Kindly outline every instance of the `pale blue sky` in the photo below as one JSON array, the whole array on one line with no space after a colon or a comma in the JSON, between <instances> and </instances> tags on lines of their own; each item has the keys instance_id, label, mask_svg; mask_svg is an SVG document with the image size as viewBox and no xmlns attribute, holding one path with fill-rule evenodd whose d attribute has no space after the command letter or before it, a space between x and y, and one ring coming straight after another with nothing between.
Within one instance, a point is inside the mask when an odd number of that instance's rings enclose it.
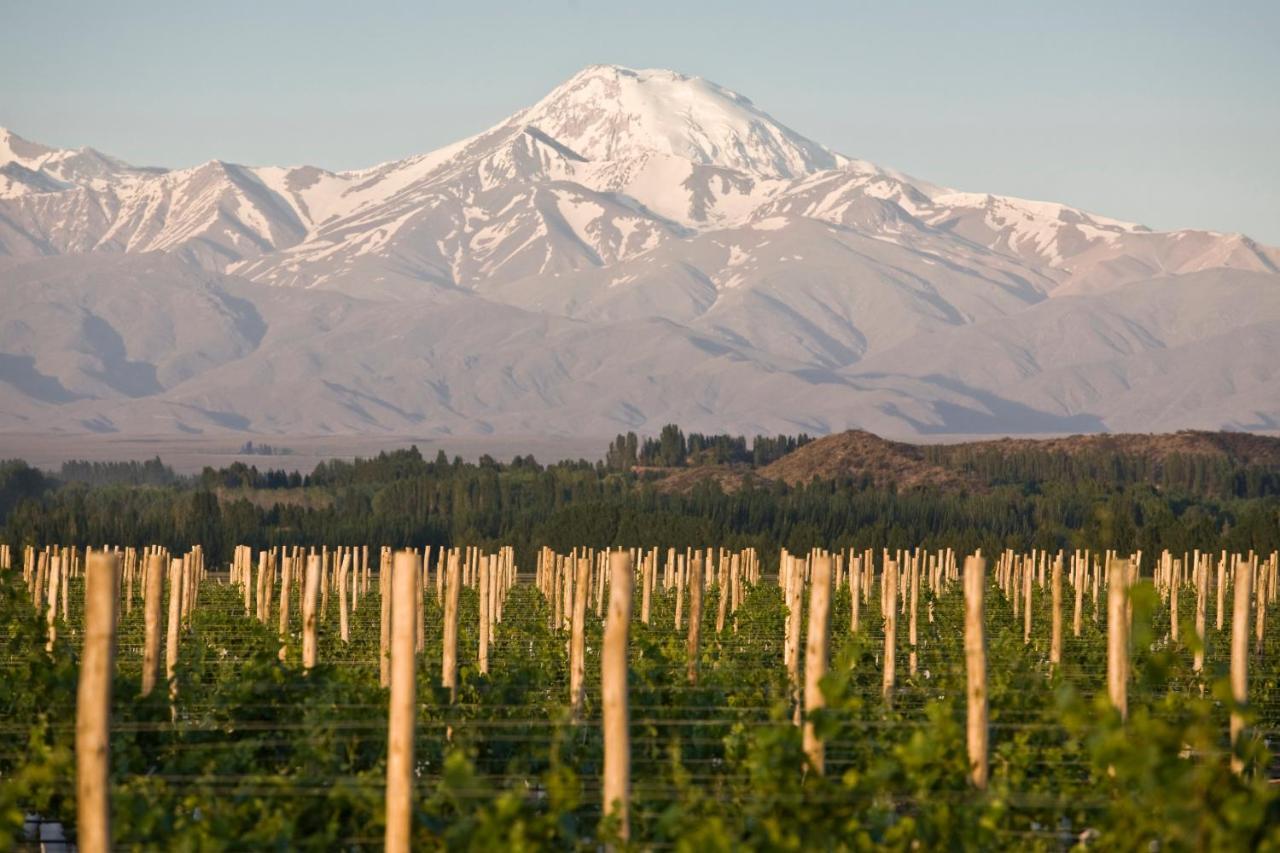
<instances>
[{"instance_id":1,"label":"pale blue sky","mask_svg":"<svg viewBox=\"0 0 1280 853\"><path fill-rule=\"evenodd\" d=\"M1245 233L1280 246L1280 2L960 2L903 4L839 2L677 2L377 3L79 3L0 0L0 124L36 141L62 146L90 145L137 163L183 167L209 159L351 168L428 150L483 129L538 98L585 64L603 62L699 74L746 95L788 126L835 149L953 187L1061 201L1161 228L1198 227Z\"/></svg>"}]
</instances>

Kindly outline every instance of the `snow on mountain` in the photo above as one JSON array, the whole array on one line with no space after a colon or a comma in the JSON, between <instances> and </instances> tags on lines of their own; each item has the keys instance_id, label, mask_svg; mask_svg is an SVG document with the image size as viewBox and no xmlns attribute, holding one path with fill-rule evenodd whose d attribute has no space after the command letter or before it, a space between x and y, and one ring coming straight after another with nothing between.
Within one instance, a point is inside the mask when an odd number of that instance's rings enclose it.
<instances>
[{"instance_id":1,"label":"snow on mountain","mask_svg":"<svg viewBox=\"0 0 1280 853\"><path fill-rule=\"evenodd\" d=\"M1280 423L1279 362L1280 252L1242 236L1200 231L1159 232L1060 204L957 191L833 152L781 125L746 98L708 81L665 71L591 65L525 110L446 148L357 171L210 163L175 170L135 167L89 149L54 149L0 132L0 428L117 431L494 432L601 434L677 421L697 430L822 431L858 426L897 436L945 432L1029 432L1207 426L1274 429Z\"/></svg>"},{"instance_id":2,"label":"snow on mountain","mask_svg":"<svg viewBox=\"0 0 1280 853\"><path fill-rule=\"evenodd\" d=\"M589 161L629 160L650 153L670 155L699 164L725 167L763 178L791 178L840 166L846 159L786 128L755 107L749 99L703 79L661 70L634 70L605 65L587 67L528 110L519 113L510 121L534 127Z\"/></svg>"}]
</instances>

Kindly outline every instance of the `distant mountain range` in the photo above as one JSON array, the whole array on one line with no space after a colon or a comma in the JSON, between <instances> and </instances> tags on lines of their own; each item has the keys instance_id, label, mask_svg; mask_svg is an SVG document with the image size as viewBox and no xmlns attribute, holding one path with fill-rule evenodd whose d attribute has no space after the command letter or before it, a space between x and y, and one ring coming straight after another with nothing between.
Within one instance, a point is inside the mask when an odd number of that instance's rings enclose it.
<instances>
[{"instance_id":1,"label":"distant mountain range","mask_svg":"<svg viewBox=\"0 0 1280 853\"><path fill-rule=\"evenodd\" d=\"M610 435L624 429L653 432L669 421L700 431L825 433L857 427L892 436L1280 428L1280 251L1239 235L1187 230L1159 232L1058 204L952 190L834 152L784 127L738 93L677 73L592 65L531 106L481 134L434 152L356 172L211 163L180 170L136 167L90 149L54 150L0 129L0 430L29 432Z\"/></svg>"}]
</instances>

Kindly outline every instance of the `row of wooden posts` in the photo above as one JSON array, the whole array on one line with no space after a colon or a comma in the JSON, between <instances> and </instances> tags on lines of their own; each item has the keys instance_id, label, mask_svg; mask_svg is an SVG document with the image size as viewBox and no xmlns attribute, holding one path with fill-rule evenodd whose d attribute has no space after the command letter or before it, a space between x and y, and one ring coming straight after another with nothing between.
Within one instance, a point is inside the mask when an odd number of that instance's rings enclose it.
<instances>
[{"instance_id":1,"label":"row of wooden posts","mask_svg":"<svg viewBox=\"0 0 1280 853\"><path fill-rule=\"evenodd\" d=\"M338 596L339 641L350 643L350 615L357 611L361 598L368 596L371 574L368 546L329 549L275 548L259 552L256 563L250 546L236 546L229 572L230 582L243 588L245 616L253 615L264 624L269 621L275 603L281 640L280 659L287 657L291 598L296 578L301 574L302 656L304 669L316 666L318 656L317 628L328 611L331 590ZM425 623L427 591L434 585L436 604L444 609L442 685L456 692L459 594L462 587L477 589L479 597L479 636L478 663L481 673L489 672L489 651L498 624L502 621L504 603L519 574L513 548L505 545L493 554L474 547L436 550L436 570L432 572L432 547L411 550L417 565L417 578L412 594L416 652L423 653L426 643ZM378 574L380 613L380 685L389 686L392 666L389 652L394 622L391 583L392 548L380 548Z\"/></svg>"},{"instance_id":2,"label":"row of wooden posts","mask_svg":"<svg viewBox=\"0 0 1280 853\"><path fill-rule=\"evenodd\" d=\"M932 601L959 583L964 597L968 751L972 785L985 788L989 774L984 616L988 560L979 552L959 562L952 550L882 552L878 563L872 551L836 553L815 549L803 557L781 552L778 579L787 608L782 653L796 690L796 723L803 726L803 745L814 772L823 773L826 755L810 719L824 703L819 684L829 665L830 615L835 594L849 595L851 631L858 632L877 580L884 633L883 692L886 703L894 699L898 615L908 618L908 661L916 668L918 604L922 588L930 593L926 616L933 621ZM688 630L688 682L697 684L703 594L714 587L721 592L717 634L761 575L755 550L668 550L665 561L656 549L556 552L543 548L538 554L535 583L548 602L552 627L569 632L569 700L574 720L580 720L585 694L585 618L590 598L605 624L601 663L602 724L605 750L603 805L625 836L628 832L629 760L627 661L634 586L640 585L641 623L649 622L651 596L658 583L677 593L675 628ZM149 694L158 680L160 602L167 563L169 583L167 670L172 691L179 629L188 622L206 571L199 545L178 559L161 548L85 550L26 547L21 566L35 607L49 614L51 649L56 607L68 614L67 577L84 575L84 648L77 706L77 774L80 845L85 850L107 849L106 740L120 591L125 588L124 613L132 609L135 582L142 588L146 622L142 691ZM483 670L505 598L518 577L513 550L438 549L433 579L431 549L393 551L384 547L379 552L383 684L390 687L387 827L388 850L409 849L417 659L424 647L424 592L434 584L444 618L441 684L457 690L458 590L466 585L479 590L479 656ZM1123 718L1128 712L1130 589L1141 575L1141 555L1004 551L996 561L992 580L1009 607L1024 619L1024 640L1031 641L1034 590L1051 595L1050 667L1061 665L1064 579L1074 595L1073 632L1079 637L1086 594L1096 619L1100 589L1106 591L1107 696ZM1227 586L1233 590L1230 680L1233 699L1229 734L1233 748L1243 733L1251 614L1260 653L1268 602L1275 602L1280 556L1199 554L1178 558L1166 552L1156 561L1151 578L1170 609L1172 639L1176 640L1179 593L1191 588L1196 594L1197 669L1203 667L1209 588L1216 589L1216 626L1222 630ZM302 573L303 666L316 665L317 600L328 590L338 590L342 640L348 641L345 600L350 591L352 612L369 589L368 548L272 549L257 555L243 545L235 550L229 578L244 588L245 615L268 623L276 598L282 636L286 636L293 576ZM806 593L808 612L803 671L799 659ZM0 568L12 567L12 550L0 545ZM687 629L681 623L684 599L688 598Z\"/></svg>"}]
</instances>

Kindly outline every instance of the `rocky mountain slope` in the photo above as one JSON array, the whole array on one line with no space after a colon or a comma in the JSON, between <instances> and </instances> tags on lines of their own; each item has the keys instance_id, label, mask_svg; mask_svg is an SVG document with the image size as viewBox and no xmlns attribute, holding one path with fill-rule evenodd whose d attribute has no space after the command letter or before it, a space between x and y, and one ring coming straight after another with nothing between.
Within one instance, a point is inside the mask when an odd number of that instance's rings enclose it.
<instances>
[{"instance_id":1,"label":"rocky mountain slope","mask_svg":"<svg viewBox=\"0 0 1280 853\"><path fill-rule=\"evenodd\" d=\"M819 433L859 427L892 436L1195 428L1280 429L1280 252L1240 236L1198 231L1161 232L1056 204L952 190L831 151L779 124L746 98L707 81L671 73L593 65L506 121L444 149L355 172L210 163L187 169L138 168L94 151L51 149L0 130L0 429L65 431L604 435L674 422L705 431Z\"/></svg>"}]
</instances>

